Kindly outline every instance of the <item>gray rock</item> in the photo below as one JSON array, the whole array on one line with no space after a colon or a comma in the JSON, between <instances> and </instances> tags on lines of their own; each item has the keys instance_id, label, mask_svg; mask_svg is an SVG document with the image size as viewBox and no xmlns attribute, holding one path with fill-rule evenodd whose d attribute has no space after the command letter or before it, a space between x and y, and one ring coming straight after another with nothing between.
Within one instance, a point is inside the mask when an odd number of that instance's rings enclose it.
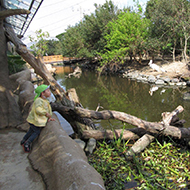
<instances>
[{"instance_id":1,"label":"gray rock","mask_svg":"<svg viewBox=\"0 0 190 190\"><path fill-rule=\"evenodd\" d=\"M161 79L157 79L159 80L155 81L155 84L158 85L164 85L166 83Z\"/></svg>"},{"instance_id":2,"label":"gray rock","mask_svg":"<svg viewBox=\"0 0 190 190\"><path fill-rule=\"evenodd\" d=\"M93 151L96 147L96 140L94 138L90 138L87 144L87 148L86 146L85 151L90 152L92 154Z\"/></svg>"},{"instance_id":3,"label":"gray rock","mask_svg":"<svg viewBox=\"0 0 190 190\"><path fill-rule=\"evenodd\" d=\"M168 78L164 78L164 80L167 84L168 83L172 80L171 79L167 77Z\"/></svg>"},{"instance_id":4,"label":"gray rock","mask_svg":"<svg viewBox=\"0 0 190 190\"><path fill-rule=\"evenodd\" d=\"M179 82L175 84L178 86L186 86L186 82Z\"/></svg>"},{"instance_id":5,"label":"gray rock","mask_svg":"<svg viewBox=\"0 0 190 190\"><path fill-rule=\"evenodd\" d=\"M178 83L179 81L179 79L175 78L174 78L170 81L173 83Z\"/></svg>"},{"instance_id":6,"label":"gray rock","mask_svg":"<svg viewBox=\"0 0 190 190\"><path fill-rule=\"evenodd\" d=\"M75 142L84 150L86 143L80 139L74 139Z\"/></svg>"},{"instance_id":7,"label":"gray rock","mask_svg":"<svg viewBox=\"0 0 190 190\"><path fill-rule=\"evenodd\" d=\"M151 75L148 77L148 82L151 83L155 83L156 79L155 76Z\"/></svg>"},{"instance_id":8,"label":"gray rock","mask_svg":"<svg viewBox=\"0 0 190 190\"><path fill-rule=\"evenodd\" d=\"M100 174L91 166L89 164L86 156L77 143L67 135L60 125L54 113L52 117L56 119L55 121L48 122L46 127L42 130L40 135L37 141L33 145L31 153L29 154L29 158L32 165L35 170L41 173L46 184L47 190L53 190L51 189L62 190L68 190L74 188L74 189L93 190L105 190L104 183L102 178Z\"/></svg>"},{"instance_id":9,"label":"gray rock","mask_svg":"<svg viewBox=\"0 0 190 190\"><path fill-rule=\"evenodd\" d=\"M131 77L132 79L136 79L139 75L139 74L135 72L136 73L133 73Z\"/></svg>"},{"instance_id":10,"label":"gray rock","mask_svg":"<svg viewBox=\"0 0 190 190\"><path fill-rule=\"evenodd\" d=\"M183 94L183 99L186 100L190 100L190 93L188 92Z\"/></svg>"}]
</instances>

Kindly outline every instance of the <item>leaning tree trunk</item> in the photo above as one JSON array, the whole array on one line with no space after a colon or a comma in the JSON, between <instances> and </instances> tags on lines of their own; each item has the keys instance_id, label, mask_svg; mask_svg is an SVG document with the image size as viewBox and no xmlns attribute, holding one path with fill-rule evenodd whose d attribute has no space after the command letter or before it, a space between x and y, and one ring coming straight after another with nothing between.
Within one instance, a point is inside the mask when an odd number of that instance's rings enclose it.
<instances>
[{"instance_id":1,"label":"leaning tree trunk","mask_svg":"<svg viewBox=\"0 0 190 190\"><path fill-rule=\"evenodd\" d=\"M7 47L6 38L4 33L3 24L3 18L2 20L0 16L0 42L1 46L0 51L0 103L0 128L10 127L14 127L21 123L22 121L22 116L18 105L14 98L13 94L12 93L12 89L9 77L8 63L7 56L7 51L6 53Z\"/></svg>"},{"instance_id":2,"label":"leaning tree trunk","mask_svg":"<svg viewBox=\"0 0 190 190\"><path fill-rule=\"evenodd\" d=\"M42 60L39 57L38 59L32 54L28 51L26 46L15 34L12 28L10 27L6 27L5 29L7 38L15 45L17 53L28 63L34 68L35 72L39 75L44 79L45 83L50 84L51 90L55 96L56 97L56 101L58 104L73 108L76 106L80 106L81 108L81 105L76 94L76 93L75 89L71 89L66 92L64 90L57 82L53 77L46 67ZM82 134L82 131L86 129L93 128L94 128L94 125L91 119L71 117L68 114L66 118L63 112L62 114L72 126L74 131L79 135L79 138Z\"/></svg>"}]
</instances>

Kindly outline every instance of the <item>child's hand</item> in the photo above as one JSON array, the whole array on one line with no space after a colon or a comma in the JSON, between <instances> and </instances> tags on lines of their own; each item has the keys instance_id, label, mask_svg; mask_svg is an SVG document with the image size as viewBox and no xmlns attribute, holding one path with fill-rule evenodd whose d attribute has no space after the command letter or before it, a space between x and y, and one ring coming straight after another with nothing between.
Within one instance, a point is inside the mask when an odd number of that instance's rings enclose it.
<instances>
[{"instance_id":1,"label":"child's hand","mask_svg":"<svg viewBox=\"0 0 190 190\"><path fill-rule=\"evenodd\" d=\"M55 119L50 117L48 120L48 122L51 121L55 121Z\"/></svg>"}]
</instances>

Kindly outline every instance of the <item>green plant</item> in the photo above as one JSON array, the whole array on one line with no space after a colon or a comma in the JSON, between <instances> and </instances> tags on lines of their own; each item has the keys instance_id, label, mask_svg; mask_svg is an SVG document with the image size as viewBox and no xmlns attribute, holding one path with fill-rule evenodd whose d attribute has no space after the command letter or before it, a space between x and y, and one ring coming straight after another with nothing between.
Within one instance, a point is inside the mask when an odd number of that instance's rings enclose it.
<instances>
[{"instance_id":1,"label":"green plant","mask_svg":"<svg viewBox=\"0 0 190 190\"><path fill-rule=\"evenodd\" d=\"M172 139L168 139L170 140L161 142L157 140L154 142L140 154L133 157L131 161L125 159L124 155L124 151L130 148L129 140L128 142L122 144L120 139L115 139L111 141L107 141L99 142L97 148L93 154L88 157L90 163L102 176L107 190L118 189L124 189L129 183L134 184L133 189L146 190L148 189L155 190L159 189L164 190L168 190L179 189L187 187L190 182L190 178L189 174L190 170L189 164L190 158L190 153L188 150L184 150L173 145L174 144L176 145Z\"/></svg>"},{"instance_id":2,"label":"green plant","mask_svg":"<svg viewBox=\"0 0 190 190\"><path fill-rule=\"evenodd\" d=\"M8 54L8 62L9 74L13 74L19 72L23 70L26 63L26 62L22 60L21 56L17 55L14 55Z\"/></svg>"}]
</instances>

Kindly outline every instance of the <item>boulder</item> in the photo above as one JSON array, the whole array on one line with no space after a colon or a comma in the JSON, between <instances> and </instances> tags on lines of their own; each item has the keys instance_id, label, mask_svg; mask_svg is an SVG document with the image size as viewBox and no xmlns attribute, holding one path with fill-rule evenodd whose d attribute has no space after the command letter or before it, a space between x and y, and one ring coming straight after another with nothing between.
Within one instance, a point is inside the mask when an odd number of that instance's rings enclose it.
<instances>
[{"instance_id":1,"label":"boulder","mask_svg":"<svg viewBox=\"0 0 190 190\"><path fill-rule=\"evenodd\" d=\"M166 83L161 79L159 79L155 81L155 84L158 85L164 85Z\"/></svg>"},{"instance_id":2,"label":"boulder","mask_svg":"<svg viewBox=\"0 0 190 190\"><path fill-rule=\"evenodd\" d=\"M27 81L23 82L20 86L20 90L21 90L19 94L19 105L22 112L23 117L25 120L28 115L30 108L30 107L32 104L35 96L34 92L34 88L33 84L29 81Z\"/></svg>"},{"instance_id":3,"label":"boulder","mask_svg":"<svg viewBox=\"0 0 190 190\"><path fill-rule=\"evenodd\" d=\"M149 75L148 78L148 82L151 83L155 83L156 79L156 77L152 75Z\"/></svg>"}]
</instances>

